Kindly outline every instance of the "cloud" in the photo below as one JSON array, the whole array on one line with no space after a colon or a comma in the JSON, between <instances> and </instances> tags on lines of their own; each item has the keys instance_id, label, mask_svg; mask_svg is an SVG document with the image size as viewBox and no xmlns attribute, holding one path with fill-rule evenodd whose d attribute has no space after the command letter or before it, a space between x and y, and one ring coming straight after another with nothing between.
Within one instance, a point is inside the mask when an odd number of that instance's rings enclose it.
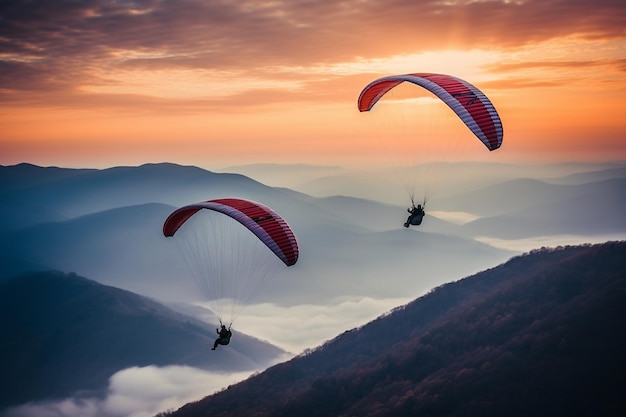
<instances>
[{"instance_id":1,"label":"cloud","mask_svg":"<svg viewBox=\"0 0 626 417\"><path fill-rule=\"evenodd\" d=\"M280 306L268 303L259 304L248 306L235 324L235 330L251 335L281 347L290 352L297 354L308 348L314 348L343 332L363 325L395 307L405 304L416 297L375 299L368 297L343 297L326 300L327 305L315 305L309 304L293 306Z\"/></svg>"},{"instance_id":2,"label":"cloud","mask_svg":"<svg viewBox=\"0 0 626 417\"><path fill-rule=\"evenodd\" d=\"M479 218L479 217L473 214L465 212L453 211L429 211L429 214L444 220L457 224L464 224L470 222Z\"/></svg>"},{"instance_id":3,"label":"cloud","mask_svg":"<svg viewBox=\"0 0 626 417\"><path fill-rule=\"evenodd\" d=\"M148 366L129 368L118 372L110 378L108 391L105 398L82 396L56 401L31 403L5 410L3 417L122 417L151 417L160 412L176 409L189 402L198 400L236 382L246 379L252 373L217 374L190 367L176 366L162 367Z\"/></svg>"},{"instance_id":4,"label":"cloud","mask_svg":"<svg viewBox=\"0 0 626 417\"><path fill-rule=\"evenodd\" d=\"M336 2L250 1L245 2L161 1L113 2L101 0L76 1L62 0L55 2L17 0L0 5L0 88L7 89L6 98L27 100L21 95L9 95L11 91L71 92L76 95L85 94L85 87L114 87L135 71L181 71L181 79L185 70L204 71L208 80L223 73L267 83L283 80L298 68L350 63L450 48L491 50L495 49L516 50L522 46L570 36L592 40L605 39L624 39L621 2L609 1L563 0L443 2L436 0L420 1L404 0L388 3L353 1ZM324 76L301 75L306 82L332 82L339 75L331 72ZM285 89L285 99L290 99L294 86ZM59 103L70 104L68 97L61 97Z\"/></svg>"},{"instance_id":5,"label":"cloud","mask_svg":"<svg viewBox=\"0 0 626 417\"><path fill-rule=\"evenodd\" d=\"M261 53L264 61L277 65L305 64L329 62L361 56L367 58L405 52L408 45L415 49L442 45L441 35L470 34L461 41L477 45L509 43L515 45L572 34L593 38L604 37L623 38L622 5L615 1L555 0L514 2L504 1L443 2L432 0L416 3L410 0L396 1L393 5L359 1L331 2L254 1L242 2L161 1L115 2L96 0L78 2L65 0L53 3L41 1L13 1L0 9L5 24L0 31L5 40L2 45L4 51L20 56L51 57L63 54L115 58L115 63L125 66L160 67L184 67L210 63L212 68L248 67L252 57L257 61Z\"/></svg>"}]
</instances>

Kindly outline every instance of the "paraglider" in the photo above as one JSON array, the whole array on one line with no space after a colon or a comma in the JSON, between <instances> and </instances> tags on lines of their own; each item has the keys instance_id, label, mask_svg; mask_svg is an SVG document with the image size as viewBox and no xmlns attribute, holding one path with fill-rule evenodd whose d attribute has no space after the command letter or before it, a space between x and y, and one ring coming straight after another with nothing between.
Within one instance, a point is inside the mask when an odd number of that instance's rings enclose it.
<instances>
[{"instance_id":1,"label":"paraglider","mask_svg":"<svg viewBox=\"0 0 626 417\"><path fill-rule=\"evenodd\" d=\"M163 225L163 234L176 242L201 292L215 314L221 327L218 331L219 338L215 343L224 345L228 344L232 335L230 328L244 307L249 304L262 288L265 283L283 269L296 263L299 256L299 247L294 233L285 220L272 209L258 202L236 198L224 198L205 201L181 207L170 214Z\"/></svg>"},{"instance_id":2,"label":"paraglider","mask_svg":"<svg viewBox=\"0 0 626 417\"><path fill-rule=\"evenodd\" d=\"M454 113L481 142L490 151L496 150L502 145L503 135L503 129L501 120L493 104L485 94L473 85L466 81L450 75L430 73L414 73L410 74L395 75L379 78L371 82L361 91L357 103L360 112L370 112L388 93L401 84L406 83L421 87L436 96L439 100L450 108ZM420 224L423 217L423 210L427 201L427 192L425 189L420 215L410 217L405 224L405 228L412 224ZM417 210L414 203L415 197L412 186L406 186L411 202L410 213L413 208ZM425 146L440 140L437 136L421 138ZM399 152L407 152L404 148ZM420 140L419 136L416 140Z\"/></svg>"},{"instance_id":3,"label":"paraglider","mask_svg":"<svg viewBox=\"0 0 626 417\"><path fill-rule=\"evenodd\" d=\"M420 225L422 222L424 215L425 217L425 212L421 204L418 204L417 207L414 205L406 210L410 213L410 214L407 220L404 224L404 227L407 228L411 225Z\"/></svg>"},{"instance_id":4,"label":"paraglider","mask_svg":"<svg viewBox=\"0 0 626 417\"><path fill-rule=\"evenodd\" d=\"M217 335L218 333L218 338L216 339L212 348L212 350L216 350L218 345L228 345L230 342L230 338L232 337L232 333L230 327L228 329L223 323L220 328L216 329Z\"/></svg>"},{"instance_id":5,"label":"paraglider","mask_svg":"<svg viewBox=\"0 0 626 417\"><path fill-rule=\"evenodd\" d=\"M377 79L366 86L359 95L358 106L360 112L370 111L374 106L385 94L398 85L404 82L409 82L424 88L434 94L453 110L478 139L491 151L499 148L502 144L503 132L501 120L494 106L484 93L468 82L449 75L426 73L411 74L390 76Z\"/></svg>"}]
</instances>

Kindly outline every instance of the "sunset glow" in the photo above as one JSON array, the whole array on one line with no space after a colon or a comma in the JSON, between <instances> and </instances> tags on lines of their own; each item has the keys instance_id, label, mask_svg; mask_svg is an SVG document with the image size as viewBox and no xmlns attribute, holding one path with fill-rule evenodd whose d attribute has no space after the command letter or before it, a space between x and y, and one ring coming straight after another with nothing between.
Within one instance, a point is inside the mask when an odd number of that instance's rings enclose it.
<instances>
[{"instance_id":1,"label":"sunset glow","mask_svg":"<svg viewBox=\"0 0 626 417\"><path fill-rule=\"evenodd\" d=\"M417 72L440 72L466 79L485 92L496 106L504 123L504 143L496 157L501 161L626 160L624 101L626 94L626 33L623 28L626 6L610 1L544 1L412 2L382 11L378 2L250 2L238 3L179 1L111 2L92 0L79 3L13 2L0 8L0 165L28 162L43 165L98 167L166 161L211 168L259 162L368 165L379 163L379 153L355 104L361 88L379 76Z\"/></svg>"}]
</instances>

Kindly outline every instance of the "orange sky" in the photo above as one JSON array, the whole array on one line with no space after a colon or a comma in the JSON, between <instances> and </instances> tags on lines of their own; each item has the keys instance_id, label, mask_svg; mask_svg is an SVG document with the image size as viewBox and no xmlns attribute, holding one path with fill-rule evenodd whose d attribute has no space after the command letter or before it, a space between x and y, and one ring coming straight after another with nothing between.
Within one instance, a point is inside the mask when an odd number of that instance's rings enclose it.
<instances>
[{"instance_id":1,"label":"orange sky","mask_svg":"<svg viewBox=\"0 0 626 417\"><path fill-rule=\"evenodd\" d=\"M501 161L626 160L626 98L626 4L609 0L449 1L426 0L315 2L283 1L154 1L116 2L89 0L82 2L15 1L0 5L0 165L24 162L69 167L104 167L164 161L197 165L209 169L248 163L380 164L376 134L355 107L360 90L369 82L381 76L415 72L440 72L466 79L486 93L499 111L505 130L502 149L478 157Z\"/></svg>"}]
</instances>

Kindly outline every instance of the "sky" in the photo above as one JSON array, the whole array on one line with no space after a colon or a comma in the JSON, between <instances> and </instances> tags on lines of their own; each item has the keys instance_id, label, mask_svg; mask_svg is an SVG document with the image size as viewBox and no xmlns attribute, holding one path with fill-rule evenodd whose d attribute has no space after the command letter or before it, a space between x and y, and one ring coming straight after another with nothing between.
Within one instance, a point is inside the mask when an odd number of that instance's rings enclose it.
<instances>
[{"instance_id":1,"label":"sky","mask_svg":"<svg viewBox=\"0 0 626 417\"><path fill-rule=\"evenodd\" d=\"M32 1L16 0L0 2L0 166L27 162L45 166L100 167L166 162L194 165L209 169L254 163L371 164L380 163L380 131L376 133L355 106L360 91L367 83L381 76L419 72L449 73L472 83L486 93L497 108L504 124L504 144L497 152L498 161L530 161L537 162L626 160L624 102L626 95L626 4L620 0L443 1L439 0L252 1L150 0L124 1L82 0ZM495 158L485 151L472 158Z\"/></svg>"}]
</instances>

